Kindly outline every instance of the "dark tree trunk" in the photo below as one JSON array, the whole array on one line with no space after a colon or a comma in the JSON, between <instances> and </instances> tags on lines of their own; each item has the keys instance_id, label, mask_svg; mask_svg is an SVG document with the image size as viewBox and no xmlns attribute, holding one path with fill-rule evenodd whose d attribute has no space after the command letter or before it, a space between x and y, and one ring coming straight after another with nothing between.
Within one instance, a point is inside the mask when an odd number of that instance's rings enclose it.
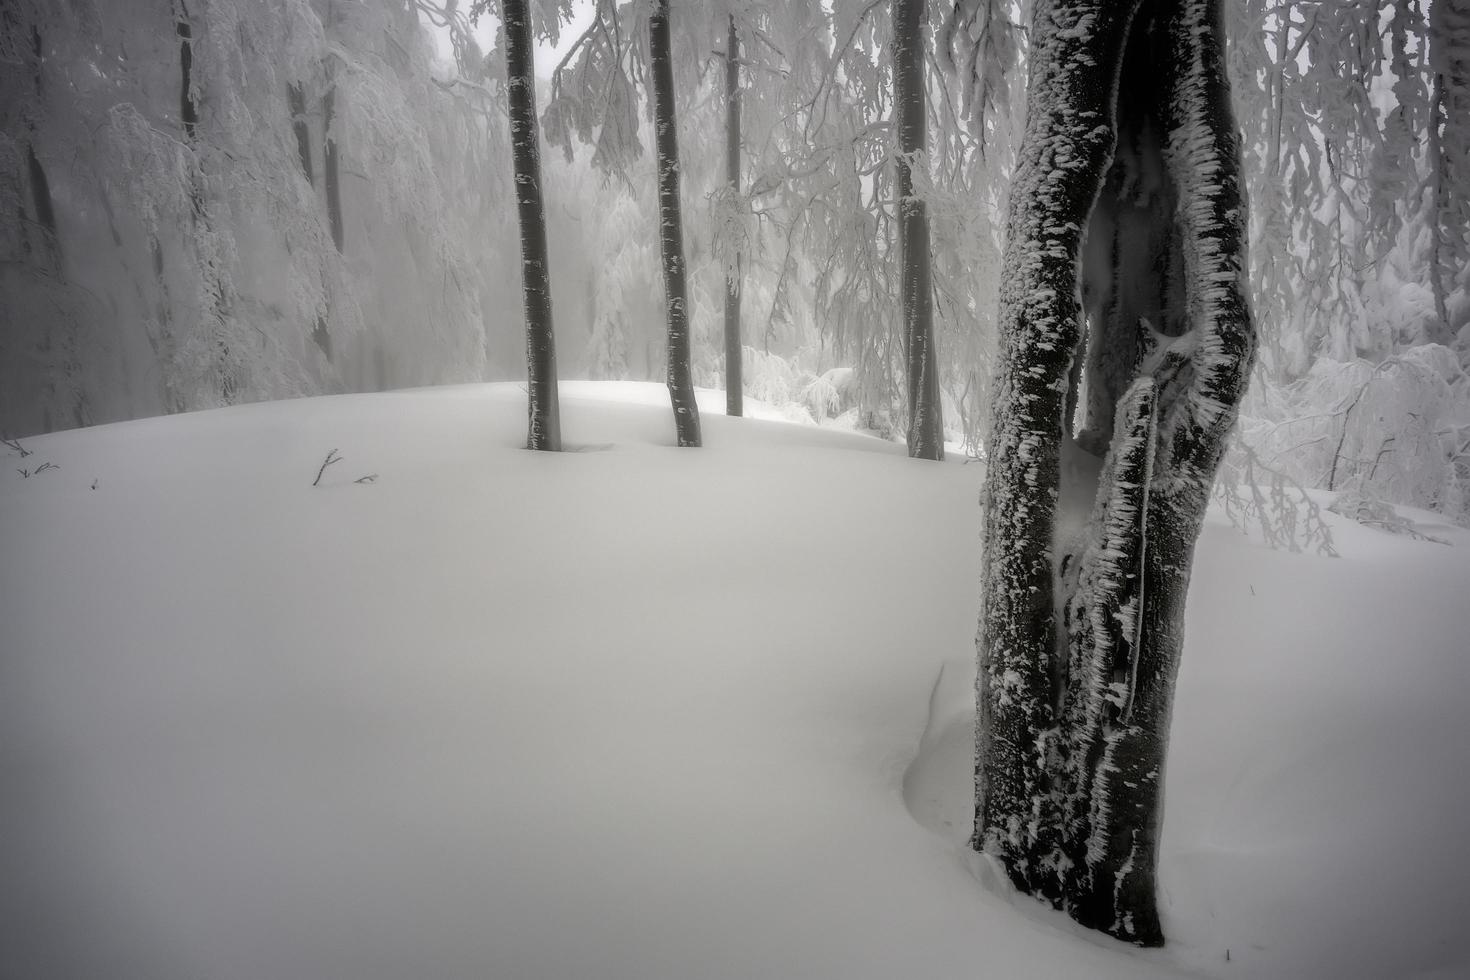
<instances>
[{"instance_id":1,"label":"dark tree trunk","mask_svg":"<svg viewBox=\"0 0 1470 980\"><path fill-rule=\"evenodd\" d=\"M192 144L195 138L199 119L198 104L192 81L192 48L193 32L186 3L180 0L179 15L176 20L176 32L180 42L180 120L186 140Z\"/></svg>"},{"instance_id":2,"label":"dark tree trunk","mask_svg":"<svg viewBox=\"0 0 1470 980\"><path fill-rule=\"evenodd\" d=\"M725 287L724 324L724 343L726 374L727 416L737 417L743 415L742 348L740 316L741 300L741 256L737 255L733 272L727 272ZM739 41L733 14L729 18L725 72L726 134L726 175L732 197L738 195L740 168L741 114L738 50Z\"/></svg>"},{"instance_id":3,"label":"dark tree trunk","mask_svg":"<svg viewBox=\"0 0 1470 980\"><path fill-rule=\"evenodd\" d=\"M50 182L43 164L36 152L36 123L33 117L26 124L26 153L27 171L34 221L45 232L40 250L45 256L55 274L60 275L63 269L59 232ZM30 26L29 64L37 114L44 114L43 66L44 46L39 26L33 22ZM19 31L22 27L8 5L0 5L4 15L0 22L7 31Z\"/></svg>"},{"instance_id":4,"label":"dark tree trunk","mask_svg":"<svg viewBox=\"0 0 1470 980\"><path fill-rule=\"evenodd\" d=\"M922 36L924 0L894 0L894 99L900 154L896 161L896 192L899 204L898 228L901 258L901 296L904 324L908 420L907 443L910 457L938 460L943 458L943 430L933 326L929 228L925 202L914 194L912 166L922 162L926 147L926 98L923 73L924 50Z\"/></svg>"},{"instance_id":5,"label":"dark tree trunk","mask_svg":"<svg viewBox=\"0 0 1470 980\"><path fill-rule=\"evenodd\" d=\"M1255 334L1244 296L1244 206L1239 187L1239 156L1223 63L1219 0L1041 0L1034 10L1027 126L1012 187L985 493L984 603L979 649L976 847L996 856L1018 888L1050 901L1084 924L1139 945L1162 944L1155 891L1165 754L1191 561L1213 478L1254 361ZM1095 497L1090 519L1074 539L1055 540L1059 500L1076 499L1078 489ZM1097 470L1063 463L1091 447L1105 453L1096 486L1064 487L1068 473ZM1068 378L1088 385L1080 446L1071 441ZM1086 228L1088 345L1082 369L1078 268Z\"/></svg>"},{"instance_id":6,"label":"dark tree trunk","mask_svg":"<svg viewBox=\"0 0 1470 980\"><path fill-rule=\"evenodd\" d=\"M699 414L694 392L691 367L691 344L687 314L687 290L680 197L680 169L677 141L668 0L655 0L649 21L650 37L650 57L654 95L661 252L666 293L668 333L668 386L675 418L677 442L680 447L698 447L701 443Z\"/></svg>"},{"instance_id":7,"label":"dark tree trunk","mask_svg":"<svg viewBox=\"0 0 1470 980\"><path fill-rule=\"evenodd\" d=\"M314 185L314 171L310 143L310 137L306 109L306 100L303 86L299 83L291 83L288 87L288 105L292 120L292 127L297 146L299 162L303 173L309 184Z\"/></svg>"},{"instance_id":8,"label":"dark tree trunk","mask_svg":"<svg viewBox=\"0 0 1470 980\"><path fill-rule=\"evenodd\" d=\"M339 143L335 119L335 82L329 77L326 91L323 98L324 156L323 177L329 223L334 244L338 252L343 253L345 246L345 237L340 185L340 160Z\"/></svg>"},{"instance_id":9,"label":"dark tree trunk","mask_svg":"<svg viewBox=\"0 0 1470 980\"><path fill-rule=\"evenodd\" d=\"M314 187L314 172L304 88L300 83L290 83L287 90L288 104L292 119L292 128L297 147L299 163L307 182ZM332 358L330 334L327 315L318 315L310 337L329 362ZM340 254L341 244L339 239L335 242Z\"/></svg>"},{"instance_id":10,"label":"dark tree trunk","mask_svg":"<svg viewBox=\"0 0 1470 980\"><path fill-rule=\"evenodd\" d=\"M526 0L502 0L502 14L506 38L509 108L514 171L521 239L523 294L526 320L529 406L528 449L560 451L561 440L546 226L541 189L534 69L529 14Z\"/></svg>"},{"instance_id":11,"label":"dark tree trunk","mask_svg":"<svg viewBox=\"0 0 1470 980\"><path fill-rule=\"evenodd\" d=\"M180 119L186 142L196 157L191 182L191 199L193 227L196 235L212 234L212 218L206 205L204 159L199 147L200 100L193 76L193 55L194 29L186 0L177 0L176 33L180 43ZM231 366L231 353L225 339L218 339L215 344L217 353L216 370L220 396L224 403L232 404L238 396L242 380ZM201 273L206 280L216 327L222 330L231 317L231 301L226 292L225 282L218 271L212 270L201 259Z\"/></svg>"},{"instance_id":12,"label":"dark tree trunk","mask_svg":"<svg viewBox=\"0 0 1470 980\"><path fill-rule=\"evenodd\" d=\"M1452 346L1470 318L1470 302L1463 296L1458 311L1451 300L1458 288L1470 288L1470 279L1465 272L1470 263L1470 237L1465 230L1470 224L1470 123L1465 117L1470 114L1470 0L1434 0L1429 9L1429 58L1432 77L1428 141L1432 222L1430 282L1439 327L1431 339Z\"/></svg>"}]
</instances>

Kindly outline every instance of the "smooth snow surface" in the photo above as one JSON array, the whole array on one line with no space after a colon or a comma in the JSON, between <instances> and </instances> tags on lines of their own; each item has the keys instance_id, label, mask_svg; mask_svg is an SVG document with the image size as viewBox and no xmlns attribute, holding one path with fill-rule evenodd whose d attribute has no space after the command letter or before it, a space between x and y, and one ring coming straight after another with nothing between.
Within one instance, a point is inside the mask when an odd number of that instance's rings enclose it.
<instances>
[{"instance_id":1,"label":"smooth snow surface","mask_svg":"<svg viewBox=\"0 0 1470 980\"><path fill-rule=\"evenodd\" d=\"M466 387L266 404L29 438L0 474L0 961L4 980L279 980L481 978L844 978L1455 977L1469 974L1464 893L1470 745L1470 533L1439 528L1449 547L1333 522L1340 559L1272 553L1214 520L1199 549L1177 705L1162 870L1169 948L1147 954L1089 934L1005 888L967 851L973 637L977 611L979 466L908 461L900 447L862 436L716 415L723 395L702 392L706 448L679 451L662 386L564 384L564 454L523 451L526 401L518 385ZM329 449L343 458L310 485Z\"/></svg>"}]
</instances>

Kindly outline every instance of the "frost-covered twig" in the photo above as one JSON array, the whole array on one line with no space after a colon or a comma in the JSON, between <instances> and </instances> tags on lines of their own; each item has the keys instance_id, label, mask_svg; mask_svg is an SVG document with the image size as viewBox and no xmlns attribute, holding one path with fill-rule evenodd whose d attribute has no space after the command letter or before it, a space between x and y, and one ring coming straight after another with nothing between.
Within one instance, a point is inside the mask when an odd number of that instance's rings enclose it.
<instances>
[{"instance_id":1,"label":"frost-covered twig","mask_svg":"<svg viewBox=\"0 0 1470 980\"><path fill-rule=\"evenodd\" d=\"M1321 515L1321 509L1298 482L1263 462L1251 446L1238 439L1220 468L1211 494L1221 506L1233 526L1248 537L1255 529L1270 548L1299 553L1314 545L1316 553L1326 556L1336 556L1331 530Z\"/></svg>"}]
</instances>

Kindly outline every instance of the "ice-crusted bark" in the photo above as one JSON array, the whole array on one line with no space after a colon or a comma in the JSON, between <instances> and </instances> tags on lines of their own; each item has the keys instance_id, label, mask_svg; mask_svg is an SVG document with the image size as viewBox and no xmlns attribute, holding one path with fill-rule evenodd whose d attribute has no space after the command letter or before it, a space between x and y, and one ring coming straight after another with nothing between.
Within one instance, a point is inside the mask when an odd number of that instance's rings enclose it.
<instances>
[{"instance_id":1,"label":"ice-crusted bark","mask_svg":"<svg viewBox=\"0 0 1470 980\"><path fill-rule=\"evenodd\" d=\"M682 232L682 219L679 187L680 173L675 114L675 102L668 0L655 0L649 17L651 70L655 105L655 138L657 162L661 249L667 308L668 338L667 384L675 417L677 444L682 447L701 446L700 420L694 392L691 364L691 344L687 308L687 281Z\"/></svg>"},{"instance_id":2,"label":"ice-crusted bark","mask_svg":"<svg viewBox=\"0 0 1470 980\"><path fill-rule=\"evenodd\" d=\"M529 12L526 0L503 0L502 13L506 33L508 94L513 163L521 241L523 291L527 336L528 394L528 449L560 452L561 442L547 236L541 185L534 70Z\"/></svg>"},{"instance_id":3,"label":"ice-crusted bark","mask_svg":"<svg viewBox=\"0 0 1470 980\"><path fill-rule=\"evenodd\" d=\"M1038 0L1033 12L1026 126L1011 187L999 317L1000 340L992 394L985 489L985 530L982 576L984 603L979 640L976 847L998 857L1017 887L1060 903L1058 819L1046 756L1046 733L1053 727L1052 664L1059 655L1054 605L1053 542L1068 379L1079 332L1078 266L1083 231L1114 149L1112 119L1118 57L1135 4L1108 0Z\"/></svg>"},{"instance_id":4,"label":"ice-crusted bark","mask_svg":"<svg viewBox=\"0 0 1470 980\"><path fill-rule=\"evenodd\" d=\"M1155 891L1164 765L1190 567L1211 484L1254 359L1255 337L1244 294L1244 217L1239 185L1239 158L1222 58L1219 0L1147 0L1122 13L1116 6L1057 1L1037 6L1028 129L1013 190L986 491L985 604L980 639L976 846L998 857L1017 886L1062 907L1084 924L1140 945L1162 944ZM1078 383L1089 389L1083 423L1106 451L1091 518L1077 541L1055 541L1060 458ZM1092 337L1080 372L1072 364L1079 345L1078 228L1089 225L1112 240L1090 250ZM1078 106L1092 123L1093 156L1078 153ZM1121 73L1127 95L1154 102L1114 111L1115 81ZM1104 184L1114 132L1122 134L1118 162ZM1078 70L1093 72L1092 86L1068 87ZM1163 214L1140 213L1144 199Z\"/></svg>"}]
</instances>

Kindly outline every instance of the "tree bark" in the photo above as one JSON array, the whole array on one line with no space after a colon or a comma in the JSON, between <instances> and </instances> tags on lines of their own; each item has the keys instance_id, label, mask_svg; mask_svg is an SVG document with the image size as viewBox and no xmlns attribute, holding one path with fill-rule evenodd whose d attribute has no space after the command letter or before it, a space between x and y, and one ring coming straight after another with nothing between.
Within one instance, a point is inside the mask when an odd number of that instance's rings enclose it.
<instances>
[{"instance_id":1,"label":"tree bark","mask_svg":"<svg viewBox=\"0 0 1470 980\"><path fill-rule=\"evenodd\" d=\"M701 445L699 414L694 392L691 365L691 344L687 313L687 288L679 185L680 171L677 141L668 0L655 0L649 19L651 72L653 83L661 249L667 308L668 352L667 383L675 419L677 444L682 447L697 447Z\"/></svg>"},{"instance_id":2,"label":"tree bark","mask_svg":"<svg viewBox=\"0 0 1470 980\"><path fill-rule=\"evenodd\" d=\"M924 89L922 27L924 0L894 0L893 12L894 48L894 100L900 153L895 162L899 215L898 230L901 258L901 300L904 322L908 419L907 444L910 457L938 460L943 458L943 431L933 324L933 306L929 228L925 202L914 194L912 166L922 163L926 148L926 94Z\"/></svg>"},{"instance_id":3,"label":"tree bark","mask_svg":"<svg viewBox=\"0 0 1470 980\"><path fill-rule=\"evenodd\" d=\"M1432 76L1428 145L1431 203L1433 218L1429 279L1439 325L1433 340L1452 346L1470 318L1470 297L1461 296L1458 310L1452 301L1457 289L1470 289L1470 279L1464 272L1470 265L1470 181L1470 125L1464 117L1470 113L1470 3L1465 0L1434 0L1429 9L1429 59Z\"/></svg>"},{"instance_id":4,"label":"tree bark","mask_svg":"<svg viewBox=\"0 0 1470 980\"><path fill-rule=\"evenodd\" d=\"M742 346L740 317L741 305L741 256L737 254L733 271L727 271L725 284L724 319L724 343L726 374L726 416L738 417L743 414ZM739 41L734 16L730 14L729 20L726 53L725 80L726 130L726 177L732 197L738 198L740 179L741 106L738 57Z\"/></svg>"},{"instance_id":5,"label":"tree bark","mask_svg":"<svg viewBox=\"0 0 1470 980\"><path fill-rule=\"evenodd\" d=\"M512 152L521 240L523 299L525 310L528 377L528 449L556 451L562 450L546 225L542 195L530 18L526 0L502 0L502 14L507 46L507 71Z\"/></svg>"},{"instance_id":6,"label":"tree bark","mask_svg":"<svg viewBox=\"0 0 1470 980\"><path fill-rule=\"evenodd\" d=\"M297 147L299 164L309 185L314 186L314 170L310 144L310 135L306 111L306 99L303 85L299 83L289 83L287 91L288 106L292 119L292 128ZM310 337L329 362L333 359L327 315L318 315ZM339 254L341 250L341 241L335 241Z\"/></svg>"},{"instance_id":7,"label":"tree bark","mask_svg":"<svg viewBox=\"0 0 1470 980\"><path fill-rule=\"evenodd\" d=\"M37 133L36 117L30 117L26 124L26 161L34 220L45 232L41 249L56 275L64 275L59 231L50 183L45 168L36 151ZM30 27L29 64L37 114L44 116L45 110L43 79L44 44L39 24L31 23ZM8 4L0 6L4 16L0 21L8 31L19 31L21 26Z\"/></svg>"},{"instance_id":8,"label":"tree bark","mask_svg":"<svg viewBox=\"0 0 1470 980\"><path fill-rule=\"evenodd\" d=\"M304 89L301 83L290 83L288 87L288 106L292 119L292 127L297 146L299 162L303 173L309 184L314 185L314 169L310 146L310 137L308 123L306 116L306 103Z\"/></svg>"},{"instance_id":9,"label":"tree bark","mask_svg":"<svg viewBox=\"0 0 1470 980\"><path fill-rule=\"evenodd\" d=\"M180 43L180 119L186 143L194 153L195 158L190 191L193 230L196 237L196 251L199 237L212 235L214 218L206 207L204 156L200 151L199 127L201 119L199 110L200 100L193 76L194 25L186 0L177 0L176 17L176 34ZM200 271L210 297L215 326L222 333L231 316L231 300L222 273L217 269L210 269L208 263L200 256ZM226 404L233 404L241 391L242 380L231 366L232 357L227 342L221 337L215 341L215 368L220 398Z\"/></svg>"},{"instance_id":10,"label":"tree bark","mask_svg":"<svg viewBox=\"0 0 1470 980\"><path fill-rule=\"evenodd\" d=\"M324 156L323 177L329 223L333 242L338 252L343 253L345 246L345 235L340 184L340 161L339 142L335 128L335 84L329 74L328 84L323 100Z\"/></svg>"},{"instance_id":11,"label":"tree bark","mask_svg":"<svg viewBox=\"0 0 1470 980\"><path fill-rule=\"evenodd\" d=\"M997 858L1017 887L1065 909L1082 924L1143 946L1163 943L1155 892L1165 755L1191 562L1209 491L1253 363L1256 337L1244 295L1244 215L1237 143L1223 64L1219 0L1145 0L1127 5L1101 0L1042 0L1035 9L1027 127L1012 188L985 494L984 611L979 639L976 846ZM1058 501L1067 497L1062 455L1084 452L1069 441L1067 382L1080 345L1077 263L1083 228L1114 239L1100 254L1114 285L1093 316L1084 383L1110 392L1091 410L1113 415L1106 439L1091 518L1074 540L1057 540ZM1136 261L1157 245L1157 227L1174 228L1182 261ZM1154 166L1162 169L1149 214L1130 215ZM1119 106L1118 79L1129 91Z\"/></svg>"}]
</instances>

